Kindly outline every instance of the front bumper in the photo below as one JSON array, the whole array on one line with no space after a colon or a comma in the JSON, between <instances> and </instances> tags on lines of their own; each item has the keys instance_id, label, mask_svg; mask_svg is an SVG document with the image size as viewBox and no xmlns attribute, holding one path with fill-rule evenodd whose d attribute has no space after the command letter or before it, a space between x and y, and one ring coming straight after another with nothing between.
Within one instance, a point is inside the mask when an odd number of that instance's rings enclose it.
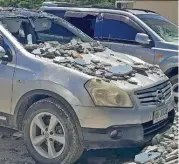
<instances>
[{"instance_id":1,"label":"front bumper","mask_svg":"<svg viewBox=\"0 0 179 164\"><path fill-rule=\"evenodd\" d=\"M174 119L175 115L175 111L173 108L168 114L168 118L159 122L155 124L151 121L140 124L136 124L117 126L113 126L106 128L96 128L98 129L92 128L82 128L82 132L84 138L82 142L83 146L87 149L92 149L113 148L119 148L130 147L138 145L142 145L150 141L156 134L165 132L167 130L172 126ZM117 136L116 134L114 138L114 133L115 135L117 130ZM113 132L113 135L111 135L111 132Z\"/></svg>"}]
</instances>

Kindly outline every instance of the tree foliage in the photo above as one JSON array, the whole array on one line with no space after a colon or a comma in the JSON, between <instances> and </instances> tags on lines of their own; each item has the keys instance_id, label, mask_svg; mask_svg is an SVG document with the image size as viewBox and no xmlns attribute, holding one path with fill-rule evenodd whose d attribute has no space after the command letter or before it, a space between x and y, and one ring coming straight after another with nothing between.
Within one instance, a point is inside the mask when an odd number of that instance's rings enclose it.
<instances>
[{"instance_id":1,"label":"tree foliage","mask_svg":"<svg viewBox=\"0 0 179 164\"><path fill-rule=\"evenodd\" d=\"M41 4L46 0L0 0L0 6L6 7L10 6L8 7L20 7L31 8L35 8L41 6ZM70 2L75 3L86 4L99 5L106 6L110 6L114 5L115 1L116 0L55 0L58 2Z\"/></svg>"}]
</instances>

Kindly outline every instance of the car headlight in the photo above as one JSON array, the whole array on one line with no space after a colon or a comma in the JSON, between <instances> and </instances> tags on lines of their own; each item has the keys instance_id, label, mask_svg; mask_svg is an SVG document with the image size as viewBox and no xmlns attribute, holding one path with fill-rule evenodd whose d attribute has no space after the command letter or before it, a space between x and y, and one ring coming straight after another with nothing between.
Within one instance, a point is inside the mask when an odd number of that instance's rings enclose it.
<instances>
[{"instance_id":1,"label":"car headlight","mask_svg":"<svg viewBox=\"0 0 179 164\"><path fill-rule=\"evenodd\" d=\"M89 81L85 84L85 87L89 93L93 100L95 104L95 105L100 106L120 107L133 107L132 101L131 100L128 94L124 91L117 87L115 84L109 83L99 79L93 79Z\"/></svg>"}]
</instances>

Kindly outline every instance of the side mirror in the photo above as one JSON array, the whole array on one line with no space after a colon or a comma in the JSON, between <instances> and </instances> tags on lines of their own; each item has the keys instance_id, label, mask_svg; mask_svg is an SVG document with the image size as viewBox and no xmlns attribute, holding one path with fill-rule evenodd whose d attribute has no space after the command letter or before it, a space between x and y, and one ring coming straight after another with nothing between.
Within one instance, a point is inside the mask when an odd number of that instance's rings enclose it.
<instances>
[{"instance_id":1,"label":"side mirror","mask_svg":"<svg viewBox=\"0 0 179 164\"><path fill-rule=\"evenodd\" d=\"M0 59L2 59L6 54L5 49L4 48L0 46Z\"/></svg>"},{"instance_id":2,"label":"side mirror","mask_svg":"<svg viewBox=\"0 0 179 164\"><path fill-rule=\"evenodd\" d=\"M150 44L151 40L150 40L148 35L143 33L137 33L136 38L135 36L135 41L138 43L146 45Z\"/></svg>"}]
</instances>

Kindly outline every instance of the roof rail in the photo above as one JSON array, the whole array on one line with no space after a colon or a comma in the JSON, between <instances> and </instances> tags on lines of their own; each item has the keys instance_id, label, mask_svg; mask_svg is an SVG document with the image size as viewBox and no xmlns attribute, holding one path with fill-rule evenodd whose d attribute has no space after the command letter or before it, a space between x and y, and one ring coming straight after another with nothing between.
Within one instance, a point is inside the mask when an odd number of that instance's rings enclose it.
<instances>
[{"instance_id":1,"label":"roof rail","mask_svg":"<svg viewBox=\"0 0 179 164\"><path fill-rule=\"evenodd\" d=\"M53 1L54 2L43 2L42 6L43 4L43 6L54 7L61 7L59 6L64 7L76 7L80 5L77 3L61 2L57 2Z\"/></svg>"},{"instance_id":2,"label":"roof rail","mask_svg":"<svg viewBox=\"0 0 179 164\"><path fill-rule=\"evenodd\" d=\"M137 10L146 12L157 13L155 12L150 10L144 9L133 8L131 9L132 8L127 8L121 9L117 8L114 6L107 6L109 7L98 5L94 5L86 4L76 3L62 2L51 1L47 2L43 2L42 6L43 4L43 6L52 7L72 7L87 8L93 8L106 9L119 10L126 11L130 12L130 10Z\"/></svg>"},{"instance_id":3,"label":"roof rail","mask_svg":"<svg viewBox=\"0 0 179 164\"><path fill-rule=\"evenodd\" d=\"M84 7L89 8L102 8L109 9L107 8L111 9L115 9L115 7L110 6L112 7L107 7L99 5L92 5L88 3L76 3L62 2L57 2L53 1L55 2L43 2L42 6L53 7L79 7L84 8L82 7L86 8Z\"/></svg>"},{"instance_id":4,"label":"roof rail","mask_svg":"<svg viewBox=\"0 0 179 164\"><path fill-rule=\"evenodd\" d=\"M134 8L132 9L127 9L130 10L134 10L143 11L149 13L147 12L155 13L157 13L151 10L143 9Z\"/></svg>"}]
</instances>

